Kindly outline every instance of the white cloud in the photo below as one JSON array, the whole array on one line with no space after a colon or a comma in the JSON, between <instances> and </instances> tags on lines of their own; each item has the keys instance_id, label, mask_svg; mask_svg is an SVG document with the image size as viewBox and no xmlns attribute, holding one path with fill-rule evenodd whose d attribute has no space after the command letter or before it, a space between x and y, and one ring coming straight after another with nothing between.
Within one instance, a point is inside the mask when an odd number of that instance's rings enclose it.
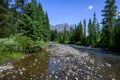
<instances>
[{"instance_id":1,"label":"white cloud","mask_svg":"<svg viewBox=\"0 0 120 80\"><path fill-rule=\"evenodd\" d=\"M91 5L87 8L90 10L94 9L93 8L93 6Z\"/></svg>"}]
</instances>

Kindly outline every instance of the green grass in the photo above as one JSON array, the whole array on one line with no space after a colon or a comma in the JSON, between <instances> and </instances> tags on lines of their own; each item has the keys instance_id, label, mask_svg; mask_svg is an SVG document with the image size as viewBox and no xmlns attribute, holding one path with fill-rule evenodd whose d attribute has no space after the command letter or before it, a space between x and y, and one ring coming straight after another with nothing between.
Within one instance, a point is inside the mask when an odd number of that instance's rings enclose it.
<instances>
[{"instance_id":1,"label":"green grass","mask_svg":"<svg viewBox=\"0 0 120 80\"><path fill-rule=\"evenodd\" d=\"M1 56L0 58L0 62L3 62L4 60Z\"/></svg>"},{"instance_id":2,"label":"green grass","mask_svg":"<svg viewBox=\"0 0 120 80\"><path fill-rule=\"evenodd\" d=\"M23 56L24 54L20 52L9 52L5 54L5 57L11 58L15 58Z\"/></svg>"},{"instance_id":3,"label":"green grass","mask_svg":"<svg viewBox=\"0 0 120 80\"><path fill-rule=\"evenodd\" d=\"M0 52L0 62L3 62L5 58L12 58L12 59L20 57L25 55L24 54L20 52Z\"/></svg>"}]
</instances>

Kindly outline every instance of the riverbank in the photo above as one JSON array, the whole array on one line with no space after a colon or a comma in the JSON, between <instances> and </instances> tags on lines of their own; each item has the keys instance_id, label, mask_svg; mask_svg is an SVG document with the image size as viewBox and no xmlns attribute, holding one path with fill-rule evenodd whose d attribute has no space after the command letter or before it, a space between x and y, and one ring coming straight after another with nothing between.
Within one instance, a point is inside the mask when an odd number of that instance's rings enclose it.
<instances>
[{"instance_id":1,"label":"riverbank","mask_svg":"<svg viewBox=\"0 0 120 80\"><path fill-rule=\"evenodd\" d=\"M115 78L117 78L114 72L112 72L111 68L111 64L107 63L103 63L96 61L96 59L91 57L89 53L82 51L80 51L76 48L74 48L68 45L62 44L58 44L50 43L48 47L47 51L51 53L51 57L52 57L50 60L49 64L50 64L47 74L46 74L40 79L47 80L118 80Z\"/></svg>"},{"instance_id":2,"label":"riverbank","mask_svg":"<svg viewBox=\"0 0 120 80\"><path fill-rule=\"evenodd\" d=\"M36 54L33 54L27 57L25 57L13 63L9 63L8 66L2 66L0 67L2 72L0 72L0 79L14 79L21 80L25 79L30 80L30 79L41 80L118 80L120 79L119 74L120 74L119 67L119 61L117 58L116 61L118 63L112 62L113 58L111 58L110 57L111 62L109 62L105 60L104 61L103 56L99 56L95 55L95 57L91 56L92 54L83 50L79 50L78 48L73 47L70 45L54 43L49 43L48 46L47 51L49 52L43 51L42 51ZM4 67L6 68L8 69L4 69ZM8 68L9 65L10 68ZM107 59L108 60L109 58ZM114 64L111 64L112 63Z\"/></svg>"},{"instance_id":3,"label":"riverbank","mask_svg":"<svg viewBox=\"0 0 120 80\"><path fill-rule=\"evenodd\" d=\"M11 59L15 59L23 56L26 55L20 52L0 52L0 65L7 62L13 60Z\"/></svg>"}]
</instances>

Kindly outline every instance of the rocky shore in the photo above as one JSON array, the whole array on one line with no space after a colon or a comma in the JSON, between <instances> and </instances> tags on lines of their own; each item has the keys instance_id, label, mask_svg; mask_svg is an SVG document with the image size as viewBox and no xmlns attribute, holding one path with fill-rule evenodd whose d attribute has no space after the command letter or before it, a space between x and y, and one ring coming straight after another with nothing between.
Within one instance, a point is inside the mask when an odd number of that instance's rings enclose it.
<instances>
[{"instance_id":1,"label":"rocky shore","mask_svg":"<svg viewBox=\"0 0 120 80\"><path fill-rule=\"evenodd\" d=\"M77 46L73 45L73 46L65 44L49 43L47 50L50 53L43 52L43 53L41 52L37 54L30 55L26 57L24 57L16 62L12 63L8 63L7 65L0 65L0 79L3 80L41 80L119 80L120 78L119 73L120 75L120 71L119 60L117 59L117 63L114 63L113 61L114 65L106 61L101 58L101 56L96 55L95 57L91 56L92 54L83 50L83 51L78 48L80 46ZM111 59L110 61L112 61Z\"/></svg>"},{"instance_id":2,"label":"rocky shore","mask_svg":"<svg viewBox=\"0 0 120 80\"><path fill-rule=\"evenodd\" d=\"M50 52L52 57L53 57L49 63L50 63L52 67L49 67L49 69L46 75L41 76L41 79L44 80L116 80L115 77L114 73L111 73L107 70L110 69L111 65L112 64L106 63L104 63L104 64L100 62L95 61L95 59L90 57L89 55L90 54L86 52L82 52L70 46L62 44L55 44L51 43L48 48L47 51Z\"/></svg>"}]
</instances>

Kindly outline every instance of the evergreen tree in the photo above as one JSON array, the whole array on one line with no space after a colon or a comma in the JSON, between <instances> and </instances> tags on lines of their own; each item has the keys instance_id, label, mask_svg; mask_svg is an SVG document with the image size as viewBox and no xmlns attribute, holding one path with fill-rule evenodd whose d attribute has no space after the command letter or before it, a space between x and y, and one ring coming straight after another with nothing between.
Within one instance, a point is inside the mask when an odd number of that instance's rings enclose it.
<instances>
[{"instance_id":1,"label":"evergreen tree","mask_svg":"<svg viewBox=\"0 0 120 80\"><path fill-rule=\"evenodd\" d=\"M96 14L94 11L93 20L94 33L94 38L95 46L98 46L98 44L100 40L100 32L99 23L97 21Z\"/></svg>"},{"instance_id":2,"label":"evergreen tree","mask_svg":"<svg viewBox=\"0 0 120 80\"><path fill-rule=\"evenodd\" d=\"M86 22L85 18L83 23L84 31L84 45L86 45Z\"/></svg>"},{"instance_id":3,"label":"evergreen tree","mask_svg":"<svg viewBox=\"0 0 120 80\"><path fill-rule=\"evenodd\" d=\"M36 9L37 6L37 0L31 0L31 1ZM39 2L39 4L40 4L40 3Z\"/></svg>"},{"instance_id":4,"label":"evergreen tree","mask_svg":"<svg viewBox=\"0 0 120 80\"><path fill-rule=\"evenodd\" d=\"M80 37L80 41L82 45L83 43L82 44L84 37L83 33L83 29L82 22L80 22L79 26L80 28L79 29L80 31L80 35L79 33Z\"/></svg>"},{"instance_id":5,"label":"evergreen tree","mask_svg":"<svg viewBox=\"0 0 120 80\"><path fill-rule=\"evenodd\" d=\"M101 33L99 23L97 21L97 25L95 29L96 29L96 46L100 46Z\"/></svg>"},{"instance_id":6,"label":"evergreen tree","mask_svg":"<svg viewBox=\"0 0 120 80\"><path fill-rule=\"evenodd\" d=\"M120 16L118 14L118 19L116 21L116 25L114 29L115 36L114 37L114 49L115 49L120 51L120 37L119 39L120 35Z\"/></svg>"},{"instance_id":7,"label":"evergreen tree","mask_svg":"<svg viewBox=\"0 0 120 80\"><path fill-rule=\"evenodd\" d=\"M89 19L88 28L88 44L92 46L95 46L95 26L94 28L93 23L91 19Z\"/></svg>"},{"instance_id":8,"label":"evergreen tree","mask_svg":"<svg viewBox=\"0 0 120 80\"><path fill-rule=\"evenodd\" d=\"M51 41L58 41L58 32L55 28L55 30L51 30ZM60 37L59 35L59 39L60 41ZM60 33L59 32L59 34L60 34Z\"/></svg>"},{"instance_id":9,"label":"evergreen tree","mask_svg":"<svg viewBox=\"0 0 120 80\"><path fill-rule=\"evenodd\" d=\"M27 0L14 0L15 4L14 7L15 5L16 12L17 10L18 9L22 11L24 7Z\"/></svg>"},{"instance_id":10,"label":"evergreen tree","mask_svg":"<svg viewBox=\"0 0 120 80\"><path fill-rule=\"evenodd\" d=\"M12 8L9 8L9 4L10 0L1 0L0 3L0 38L7 37L10 35L16 33L14 32L15 28L15 20L16 20L14 16L14 12L10 9Z\"/></svg>"},{"instance_id":11,"label":"evergreen tree","mask_svg":"<svg viewBox=\"0 0 120 80\"><path fill-rule=\"evenodd\" d=\"M46 12L44 16L44 23L43 21L44 28L43 26L44 30L43 28L44 32L44 40L46 40L46 41L50 39L50 27L49 20L47 12Z\"/></svg>"},{"instance_id":12,"label":"evergreen tree","mask_svg":"<svg viewBox=\"0 0 120 80\"><path fill-rule=\"evenodd\" d=\"M117 10L116 11L117 7L115 4L115 0L106 0L105 3L106 4L103 10L102 11L103 15L102 13L103 18L102 22L103 26L102 31L102 37L101 42L103 47L108 47L106 48L112 47L113 43L113 36L114 38L113 32L115 24L114 23L116 22L114 22L116 14L115 14Z\"/></svg>"},{"instance_id":13,"label":"evergreen tree","mask_svg":"<svg viewBox=\"0 0 120 80\"><path fill-rule=\"evenodd\" d=\"M38 5L35 3L33 2L37 0L33 0L33 1L26 4L24 8L23 15L22 13L22 18L18 21L20 33L24 33L24 35L25 35L32 38L34 41L38 41L42 40L46 41L50 38L48 38L49 36L49 32L50 30L49 25L49 21L47 13L44 14L43 8L42 7L40 3Z\"/></svg>"},{"instance_id":14,"label":"evergreen tree","mask_svg":"<svg viewBox=\"0 0 120 80\"><path fill-rule=\"evenodd\" d=\"M4 8L9 8L10 4L8 4L12 1L10 0L0 0L0 5L6 7Z\"/></svg>"},{"instance_id":15,"label":"evergreen tree","mask_svg":"<svg viewBox=\"0 0 120 80\"><path fill-rule=\"evenodd\" d=\"M73 28L76 28L76 25L72 25L70 29L70 43L75 43L75 29Z\"/></svg>"}]
</instances>

